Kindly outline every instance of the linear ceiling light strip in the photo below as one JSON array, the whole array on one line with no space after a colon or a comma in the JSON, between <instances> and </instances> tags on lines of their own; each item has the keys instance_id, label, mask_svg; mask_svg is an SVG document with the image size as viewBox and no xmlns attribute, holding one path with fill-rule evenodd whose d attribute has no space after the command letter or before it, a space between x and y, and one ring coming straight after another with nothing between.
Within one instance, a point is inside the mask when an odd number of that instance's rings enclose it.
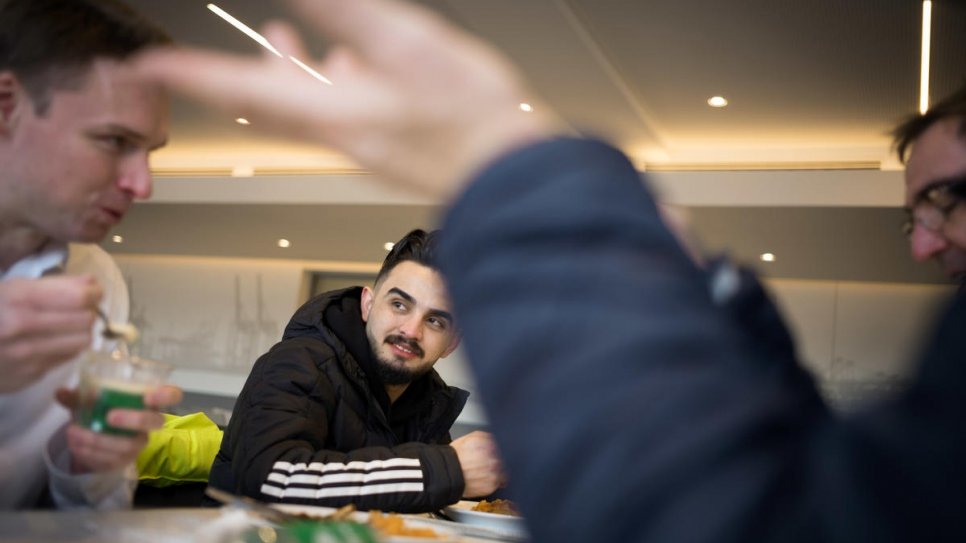
<instances>
[{"instance_id":1,"label":"linear ceiling light strip","mask_svg":"<svg viewBox=\"0 0 966 543\"><path fill-rule=\"evenodd\" d=\"M928 109L929 105L929 84L930 62L931 27L932 9L932 0L924 0L922 7L922 26L921 59L920 91L919 110L923 115Z\"/></svg>"}]
</instances>

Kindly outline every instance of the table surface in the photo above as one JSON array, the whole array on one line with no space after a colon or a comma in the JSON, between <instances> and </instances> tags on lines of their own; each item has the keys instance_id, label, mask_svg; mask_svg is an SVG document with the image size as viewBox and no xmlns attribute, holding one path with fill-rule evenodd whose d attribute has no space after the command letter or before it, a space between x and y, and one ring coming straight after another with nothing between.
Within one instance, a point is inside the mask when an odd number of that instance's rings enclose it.
<instances>
[{"instance_id":1,"label":"table surface","mask_svg":"<svg viewBox=\"0 0 966 543\"><path fill-rule=\"evenodd\" d=\"M86 510L64 511L0 511L0 542L46 543L51 542L95 543L219 543L222 539L217 535L225 533L220 528L231 522L237 522L246 514L242 511L225 508L162 508L104 512ZM503 541L519 541L518 538L489 537L475 528L439 520L431 521L463 534L461 542L468 543Z\"/></svg>"},{"instance_id":2,"label":"table surface","mask_svg":"<svg viewBox=\"0 0 966 543\"><path fill-rule=\"evenodd\" d=\"M75 542L79 543L96 542L192 542L199 541L195 534L223 515L219 509L197 508L186 509L169 508L165 509L142 509L123 511L101 512L86 510L62 511L45 510L41 511L10 511L0 512L0 542Z\"/></svg>"}]
</instances>

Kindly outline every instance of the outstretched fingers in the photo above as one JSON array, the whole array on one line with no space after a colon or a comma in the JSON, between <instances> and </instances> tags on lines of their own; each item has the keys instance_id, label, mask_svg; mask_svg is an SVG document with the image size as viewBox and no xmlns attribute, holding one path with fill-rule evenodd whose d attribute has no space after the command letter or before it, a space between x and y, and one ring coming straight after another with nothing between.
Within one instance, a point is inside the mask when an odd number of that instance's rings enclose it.
<instances>
[{"instance_id":1,"label":"outstretched fingers","mask_svg":"<svg viewBox=\"0 0 966 543\"><path fill-rule=\"evenodd\" d=\"M445 26L434 13L427 9L410 3L390 0L289 0L288 4L308 22L335 43L353 51L364 61L379 65L387 58L392 58L393 52L402 44L408 43L414 35L434 34Z\"/></svg>"}]
</instances>

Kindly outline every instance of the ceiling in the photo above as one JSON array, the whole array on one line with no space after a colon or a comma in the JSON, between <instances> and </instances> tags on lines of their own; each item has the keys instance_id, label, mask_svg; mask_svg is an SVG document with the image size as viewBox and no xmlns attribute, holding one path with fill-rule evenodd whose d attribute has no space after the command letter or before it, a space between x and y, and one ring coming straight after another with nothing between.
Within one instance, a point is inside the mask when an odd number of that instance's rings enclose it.
<instances>
[{"instance_id":1,"label":"ceiling","mask_svg":"<svg viewBox=\"0 0 966 543\"><path fill-rule=\"evenodd\" d=\"M888 129L918 106L921 3L914 0L675 0L423 0L426 5L497 45L521 67L542 99L574 132L604 136L626 151L642 170L680 173L663 178L671 193L681 172L707 171L707 183L736 196L709 201L700 195L676 199L691 209L694 226L710 248L730 247L736 255L752 259L765 249L780 255L764 272L779 277L889 281L941 281L934 269L911 264L896 225L902 221L900 177L889 151ZM138 204L120 228L125 244L106 244L111 251L332 260L377 261L384 255L381 246L414 226L431 226L440 203L400 195L391 185L381 184L336 153L276 139L256 126L241 126L229 115L175 99L171 143L152 160L160 197L156 203ZM202 0L128 0L183 42L261 55L261 47L210 12ZM931 84L933 99L949 94L966 79L966 1L936 0L933 8ZM216 4L256 29L269 18L287 15L281 2L266 0L219 0ZM862 193L818 204L804 196L845 171L864 172ZM774 192L789 172L805 172L786 192L763 203L755 194ZM764 181L752 187L731 175L748 170L764 172ZM273 197L278 186L302 186L283 202ZM705 101L714 94L728 98L728 107L714 110ZM321 57L326 50L324 41L310 37L309 50ZM298 236L288 252L278 249L273 240ZM327 183L336 175L341 197L332 198ZM237 167L254 173L254 177L231 178Z\"/></svg>"}]
</instances>

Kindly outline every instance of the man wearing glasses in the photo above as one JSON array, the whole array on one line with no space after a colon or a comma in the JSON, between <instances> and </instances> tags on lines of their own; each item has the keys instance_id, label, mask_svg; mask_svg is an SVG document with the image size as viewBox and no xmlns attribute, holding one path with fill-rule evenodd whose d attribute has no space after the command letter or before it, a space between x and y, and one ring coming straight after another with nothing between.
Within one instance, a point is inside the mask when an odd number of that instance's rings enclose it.
<instances>
[{"instance_id":1,"label":"man wearing glasses","mask_svg":"<svg viewBox=\"0 0 966 543\"><path fill-rule=\"evenodd\" d=\"M915 116L897 128L895 132L898 153L906 162L906 202L909 218L905 226L905 232L909 236L912 255L918 261L936 259L948 276L962 284L966 276L966 209L961 204L966 196L966 87L931 108L925 115Z\"/></svg>"}]
</instances>

